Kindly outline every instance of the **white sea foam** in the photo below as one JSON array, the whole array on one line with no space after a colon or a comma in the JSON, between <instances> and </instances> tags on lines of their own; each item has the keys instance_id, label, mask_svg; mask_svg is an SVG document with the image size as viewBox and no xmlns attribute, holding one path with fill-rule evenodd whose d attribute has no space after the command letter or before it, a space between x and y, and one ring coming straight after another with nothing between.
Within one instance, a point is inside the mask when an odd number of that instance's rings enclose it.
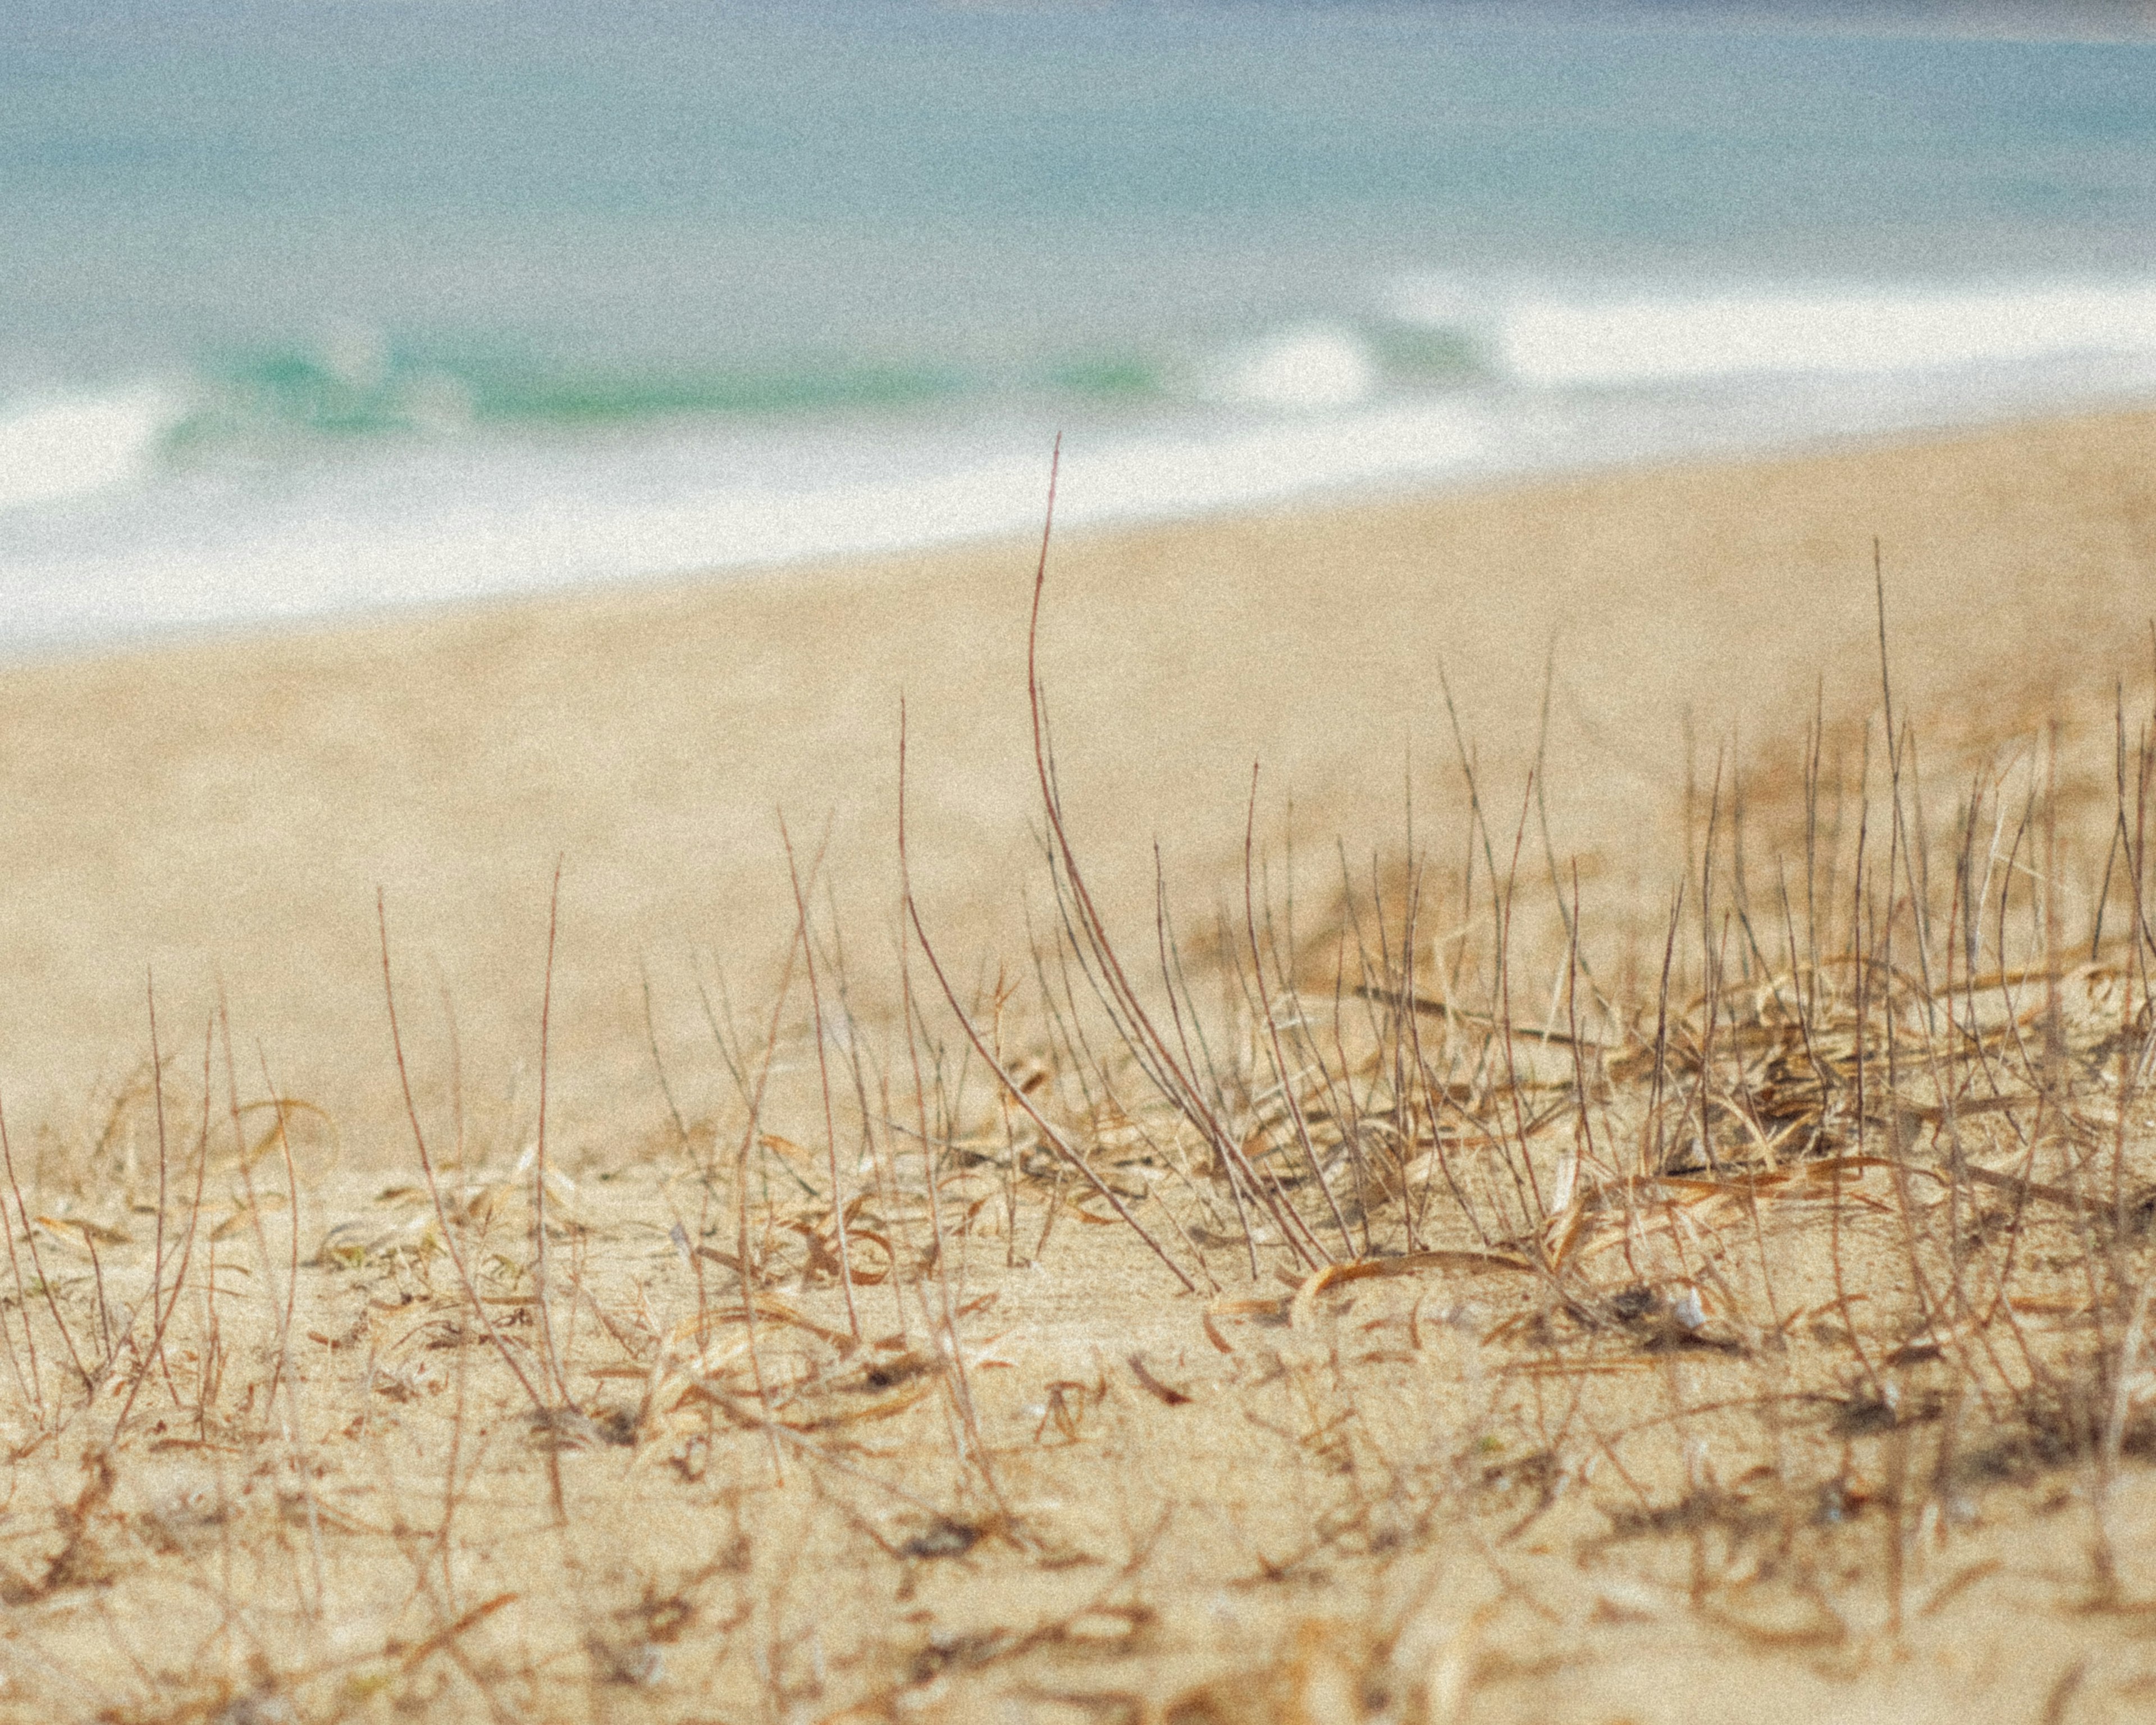
<instances>
[{"instance_id":1,"label":"white sea foam","mask_svg":"<svg viewBox=\"0 0 2156 1725\"><path fill-rule=\"evenodd\" d=\"M136 477L153 465L159 441L180 416L181 404L168 393L153 386L109 393L47 396L0 407L0 508L93 492Z\"/></svg>"},{"instance_id":2,"label":"white sea foam","mask_svg":"<svg viewBox=\"0 0 2156 1725\"><path fill-rule=\"evenodd\" d=\"M2020 364L2088 355L2156 353L2156 284L2062 285L1928 291L1790 290L1723 293L1691 297L1523 297L1505 305L1495 318L1494 357L1504 373L1520 382L1544 388L1641 385L1748 375L1805 373L1846 376Z\"/></svg>"},{"instance_id":3,"label":"white sea foam","mask_svg":"<svg viewBox=\"0 0 2156 1725\"><path fill-rule=\"evenodd\" d=\"M0 651L190 629L881 552L1038 531L1052 418L1039 407L821 417L698 413L619 429L357 437L305 460L157 459L177 406L172 393L149 387L0 408ZM1501 293L1451 286L1403 306L1502 362L1433 382L1397 327L1361 336L1345 323L1291 325L1222 362L1209 401L1152 399L1140 416L1095 406L1067 439L1058 519L1067 527L1192 516L1313 494L1596 466L1979 421L2156 393L2156 288L2023 288L1952 294L1785 292L1670 297Z\"/></svg>"},{"instance_id":4,"label":"white sea foam","mask_svg":"<svg viewBox=\"0 0 2156 1725\"><path fill-rule=\"evenodd\" d=\"M1212 393L1223 400L1243 405L1286 410L1337 409L1367 400L1378 385L1379 367L1366 344L1351 331L1330 324L1312 324L1286 330L1235 352L1214 381Z\"/></svg>"},{"instance_id":5,"label":"white sea foam","mask_svg":"<svg viewBox=\"0 0 2156 1725\"><path fill-rule=\"evenodd\" d=\"M0 537L9 583L9 633L20 645L426 603L592 582L899 550L1038 530L1047 475L1047 438L973 439L930 449L916 432L901 446L853 449L835 460L695 441L544 456L478 448L434 450L430 466L412 454L367 477L327 472L302 487L270 484L256 495L208 487L190 501L137 499L125 520L115 511L93 547L68 531ZM1141 521L1261 503L1302 493L1458 473L1486 458L1490 444L1479 415L1463 403L1422 402L1327 415L1302 414L1145 436L1081 434L1066 443L1057 518L1065 526Z\"/></svg>"}]
</instances>

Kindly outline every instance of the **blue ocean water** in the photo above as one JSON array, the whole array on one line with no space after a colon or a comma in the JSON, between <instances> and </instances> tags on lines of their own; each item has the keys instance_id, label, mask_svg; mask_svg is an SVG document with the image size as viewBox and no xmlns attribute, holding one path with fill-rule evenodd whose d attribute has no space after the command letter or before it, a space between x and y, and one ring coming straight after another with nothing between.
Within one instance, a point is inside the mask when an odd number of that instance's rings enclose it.
<instances>
[{"instance_id":1,"label":"blue ocean water","mask_svg":"<svg viewBox=\"0 0 2156 1725\"><path fill-rule=\"evenodd\" d=\"M19 652L153 633L961 538L1036 522L1051 439L1065 434L1065 521L1156 519L1291 496L1756 448L2156 396L2156 44L1969 35L1945 12L1758 18L1705 8L1240 4L998 8L467 0L15 0L0 24L0 649Z\"/></svg>"}]
</instances>

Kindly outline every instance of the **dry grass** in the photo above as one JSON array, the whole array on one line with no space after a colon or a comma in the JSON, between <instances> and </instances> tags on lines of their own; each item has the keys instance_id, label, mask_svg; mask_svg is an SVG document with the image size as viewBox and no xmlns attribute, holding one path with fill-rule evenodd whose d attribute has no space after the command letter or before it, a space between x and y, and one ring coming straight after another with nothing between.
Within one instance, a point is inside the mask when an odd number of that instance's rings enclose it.
<instances>
[{"instance_id":1,"label":"dry grass","mask_svg":"<svg viewBox=\"0 0 2156 1725\"><path fill-rule=\"evenodd\" d=\"M2148 820L2156 716L2012 737L1973 726L1944 759L1924 756L1882 679L1879 711L1675 786L1691 860L1662 905L1592 913L1548 833L1539 783L1482 784L1463 744L1461 827L1359 859L1260 850L1256 783L1243 853L1199 927L1164 880L1152 927L1110 927L1064 817L1040 683L1032 682L1045 882L1034 944L998 974L959 973L908 899L898 996L857 996L814 851L787 845L797 911L776 995L743 1011L712 981L701 1002L724 1106L653 1056L667 1125L557 1165L546 1137L551 968L529 1112L464 1096L452 1017L431 1010L381 917L382 976L409 1111L403 1176L387 1182L218 1015L180 1050L146 1014L146 1057L80 1140L7 1147L3 1709L112 1720L993 1718L1314 1721L1866 1716L2123 1718L2156 1695L2149 1228L2156 1211Z\"/></svg>"}]
</instances>

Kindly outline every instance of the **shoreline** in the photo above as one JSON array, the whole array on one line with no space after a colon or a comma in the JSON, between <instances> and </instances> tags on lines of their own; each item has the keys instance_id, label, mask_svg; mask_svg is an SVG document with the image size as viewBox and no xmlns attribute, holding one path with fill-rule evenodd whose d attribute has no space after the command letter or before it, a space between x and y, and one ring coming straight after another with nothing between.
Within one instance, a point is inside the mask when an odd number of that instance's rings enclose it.
<instances>
[{"instance_id":1,"label":"shoreline","mask_svg":"<svg viewBox=\"0 0 2156 1725\"><path fill-rule=\"evenodd\" d=\"M659 425L581 447L454 442L321 468L292 492L231 490L202 476L95 492L81 516L26 517L0 539L16 594L0 668L439 614L464 608L726 579L948 553L1036 537L1052 448L1049 427L882 424L801 434L798 447ZM1544 305L1553 396L1380 399L1339 413L1165 419L1118 428L1084 420L1066 428L1057 516L1064 537L1147 531L1277 512L1327 513L1694 467L1778 464L2156 409L2156 371L2129 365L2099 384L2088 359L2043 383L2007 368L1981 385L1962 375L1838 377L1821 352L1822 319L1861 317L1852 305L1767 298L1698 301L1676 328L1649 307ZM1771 375L1733 394L1714 377L1682 374L1686 357L1735 340L1825 366L1810 379ZM1938 307L1888 300L1874 308L1913 341L1954 342L1977 311L1994 322L2042 316L2042 308L1977 296L1942 321ZM1644 346L1640 375L1593 372L1604 350ZM2131 309L2107 302L2098 322L2115 323Z\"/></svg>"},{"instance_id":2,"label":"shoreline","mask_svg":"<svg viewBox=\"0 0 2156 1725\"><path fill-rule=\"evenodd\" d=\"M500 602L0 670L0 720L15 742L0 771L0 864L18 885L0 923L13 963L0 986L1 1084L21 1120L70 1118L146 1045L143 970L155 965L162 1013L198 1027L223 990L236 1029L351 1122L393 1115L372 898L383 887L401 951L438 971L457 1009L473 1091L512 1095L533 1055L551 869L566 860L555 1080L575 1131L597 1131L629 1095L654 1108L637 978L650 966L662 1045L687 1051L701 1034L690 971L714 952L751 995L793 922L778 818L808 847L828 829L829 891L861 933L852 957L872 991L894 927L896 706L910 701L916 890L969 962L1020 939L1035 792L1026 750L1023 650L1034 547L1009 541L724 578ZM1819 695L1830 718L1865 710L1877 682L1871 542L1882 539L1899 698L1932 731L2003 733L2065 707L2108 708L2112 678L2143 675L2147 572L2156 566L2156 412L2035 423L1792 459L1697 464L1060 536L1053 552L1042 660L1072 819L1115 913L1147 916L1156 834L1172 875L1203 893L1220 860L1240 854L1252 761L1261 762L1259 829L1316 849L1397 845L1404 787L1445 845L1459 782L1435 670L1440 662L1497 802L1518 797L1553 652L1548 783L1557 850L1594 859L1589 891L1628 903L1665 875L1688 726L1699 755L1790 743Z\"/></svg>"}]
</instances>

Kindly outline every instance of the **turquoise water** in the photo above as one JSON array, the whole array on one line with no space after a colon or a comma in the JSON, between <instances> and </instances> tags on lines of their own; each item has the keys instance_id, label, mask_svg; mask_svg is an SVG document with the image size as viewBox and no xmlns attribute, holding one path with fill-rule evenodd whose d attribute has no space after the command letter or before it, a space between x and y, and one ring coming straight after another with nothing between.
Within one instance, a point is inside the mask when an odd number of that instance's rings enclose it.
<instances>
[{"instance_id":1,"label":"turquoise water","mask_svg":"<svg viewBox=\"0 0 2156 1725\"><path fill-rule=\"evenodd\" d=\"M504 0L243 0L141 6L17 0L0 35L0 640L13 649L964 537L1035 519L1052 436L1066 433L1069 519L1153 519L1318 491L1389 487L1866 434L2156 394L2156 48L2147 43L1964 39L1918 10L1898 34L1686 12L1235 5L1031 9L511 4Z\"/></svg>"}]
</instances>

